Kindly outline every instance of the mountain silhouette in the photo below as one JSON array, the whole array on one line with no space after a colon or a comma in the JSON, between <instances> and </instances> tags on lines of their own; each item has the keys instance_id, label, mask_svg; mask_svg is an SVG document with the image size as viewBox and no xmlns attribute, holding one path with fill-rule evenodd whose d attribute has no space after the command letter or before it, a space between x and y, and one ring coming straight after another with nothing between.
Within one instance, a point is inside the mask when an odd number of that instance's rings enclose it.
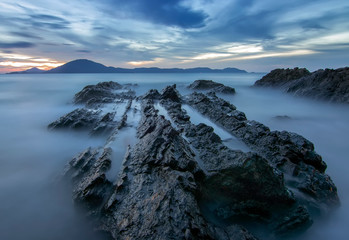
<instances>
[{"instance_id":1,"label":"mountain silhouette","mask_svg":"<svg viewBox=\"0 0 349 240\"><path fill-rule=\"evenodd\" d=\"M71 61L61 66L52 69L47 71L38 70L43 73L248 73L244 70L242 70L235 68L213 69L206 67L201 67L184 69L180 68L159 68L155 67L145 68L133 68L135 69L122 68L108 67L100 63L95 62L87 59L76 59L78 60ZM29 70L21 72L11 72L11 74L16 73L30 73Z\"/></svg>"}]
</instances>

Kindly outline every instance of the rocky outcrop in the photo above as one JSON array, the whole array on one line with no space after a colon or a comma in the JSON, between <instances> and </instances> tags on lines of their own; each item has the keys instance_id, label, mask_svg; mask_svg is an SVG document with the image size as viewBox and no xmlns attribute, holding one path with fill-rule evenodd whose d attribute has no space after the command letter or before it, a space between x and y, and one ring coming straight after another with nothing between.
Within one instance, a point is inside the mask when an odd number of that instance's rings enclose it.
<instances>
[{"instance_id":1,"label":"rocky outcrop","mask_svg":"<svg viewBox=\"0 0 349 240\"><path fill-rule=\"evenodd\" d=\"M296 231L301 231L307 228L312 224L312 220L307 208L303 206L300 199L295 197L291 191L286 187L282 173L263 157L255 153L245 153L240 151L232 150L225 146L219 136L215 134L213 128L204 124L194 125L190 123L189 118L185 121L186 112L181 108L181 104L168 101L161 101L161 103L168 111L169 115L178 128L182 130L197 155L197 157L202 164L206 177L201 186L200 198L201 206L219 219L227 224L239 223L243 219L248 219L251 221L262 222L277 235L289 234ZM235 107L228 105L221 99L219 100L229 109L235 109ZM292 216L292 221L285 221ZM296 209L302 209L302 211L296 211ZM278 228L274 228L276 224Z\"/></svg>"},{"instance_id":2,"label":"rocky outcrop","mask_svg":"<svg viewBox=\"0 0 349 240\"><path fill-rule=\"evenodd\" d=\"M344 68L319 70L311 73L304 69L280 69L274 70L255 83L255 86L277 87L282 89L283 91L294 94L294 95L308 97L327 101L336 102L349 103L349 67Z\"/></svg>"},{"instance_id":3,"label":"rocky outcrop","mask_svg":"<svg viewBox=\"0 0 349 240\"><path fill-rule=\"evenodd\" d=\"M91 106L95 105L99 103L112 103L116 99L131 99L135 97L135 92L128 88L128 86L123 86L115 82L109 81L111 82L102 82L95 85L89 85L85 87L79 92L75 94L74 101L75 104L86 104L87 106Z\"/></svg>"},{"instance_id":4,"label":"rocky outcrop","mask_svg":"<svg viewBox=\"0 0 349 240\"><path fill-rule=\"evenodd\" d=\"M303 77L309 76L312 74L305 68L296 68L292 69L286 68L288 69L277 69L273 70L261 79L255 82L255 86L276 87L282 86L283 85L289 82L299 79Z\"/></svg>"},{"instance_id":5,"label":"rocky outcrop","mask_svg":"<svg viewBox=\"0 0 349 240\"><path fill-rule=\"evenodd\" d=\"M223 85L223 84L215 82L211 80L196 80L191 84L187 87L194 90L207 90L212 91L216 93L231 94L235 94L235 89L231 87Z\"/></svg>"},{"instance_id":6,"label":"rocky outcrop","mask_svg":"<svg viewBox=\"0 0 349 240\"><path fill-rule=\"evenodd\" d=\"M88 85L75 95L74 99L74 103L79 104L85 104L85 106L74 110L48 125L48 128L52 130L63 129L85 130L90 132L91 135L109 135L115 129L119 129L124 124L126 111L127 113L135 96L134 91L128 88L130 85L123 86L115 82L102 82L95 85ZM123 104L124 104L126 108L117 108Z\"/></svg>"},{"instance_id":7,"label":"rocky outcrop","mask_svg":"<svg viewBox=\"0 0 349 240\"><path fill-rule=\"evenodd\" d=\"M96 231L101 232L110 239L257 239L241 225L246 221L263 224L272 236L281 236L307 229L313 222L312 210L318 210L338 204L336 189L330 178L324 173L326 166L319 155L315 154L313 144L297 134L285 132L272 132L265 126L257 122L247 120L244 114L231 104L211 94L194 93L183 98L174 85L166 87L160 94L157 90L152 90L136 99L111 100L113 104L123 104L127 101L123 115L114 125L107 124L113 115L107 115L87 126L96 130L96 125L112 127L103 129L109 134L104 145L98 148L88 148L70 161L64 171L64 178L69 179L72 184L72 194L75 205L83 210L92 221ZM113 155L112 146L119 133L127 124L130 111L136 111L133 101L141 105L141 119L137 127L137 144L128 147L120 170L113 170ZM203 124L193 125L181 104L188 104L242 140L255 151L247 153L227 147L211 126ZM93 110L104 109L109 103L102 99L113 94L115 83L106 83L110 88L96 98L92 93L91 98L100 99L73 114L83 117ZM155 107L160 105L166 109L170 119L165 119ZM64 117L57 123L68 123L68 117ZM117 177L115 182L109 179L110 174Z\"/></svg>"},{"instance_id":8,"label":"rocky outcrop","mask_svg":"<svg viewBox=\"0 0 349 240\"><path fill-rule=\"evenodd\" d=\"M270 162L275 167L284 173L287 179L286 182L290 189L294 188L301 193L296 195L303 201L306 201L309 207L322 211L324 205L330 207L338 205L339 201L336 188L328 175L324 174L327 165L315 151L312 143L298 134L284 131L270 131L268 127L255 121L249 121L242 112L238 111L235 106L215 96L209 97L200 93L193 93L186 98L186 102L198 111L209 118L246 143L252 149Z\"/></svg>"},{"instance_id":9,"label":"rocky outcrop","mask_svg":"<svg viewBox=\"0 0 349 240\"><path fill-rule=\"evenodd\" d=\"M83 207L88 214L96 219L96 230L103 232L107 232L112 239L256 239L240 226L233 226L226 228L219 227L209 224L202 215L198 205L197 196L199 189L199 183L204 179L204 174L195 161L193 153L186 142L172 126L170 122L158 115L151 102L145 101L142 105L143 116L138 128L139 142L127 152L117 182L112 184L104 177L110 166L110 148L105 148L99 151L88 149L72 160L65 171L65 176L71 178L74 184L73 193L73 198L76 204Z\"/></svg>"}]
</instances>

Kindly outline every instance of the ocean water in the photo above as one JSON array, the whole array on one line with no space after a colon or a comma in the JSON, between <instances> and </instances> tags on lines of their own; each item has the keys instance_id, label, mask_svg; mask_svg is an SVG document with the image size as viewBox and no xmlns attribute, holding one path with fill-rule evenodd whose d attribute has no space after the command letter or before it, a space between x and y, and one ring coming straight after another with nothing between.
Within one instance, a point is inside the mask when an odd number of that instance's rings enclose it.
<instances>
[{"instance_id":1,"label":"ocean water","mask_svg":"<svg viewBox=\"0 0 349 240\"><path fill-rule=\"evenodd\" d=\"M250 88L252 84L263 76L260 74L34 74L32 75L0 75L0 221L0 239L12 240L27 239L101 239L91 232L91 228L78 213L74 210L68 187L57 184L56 178L62 171L66 163L75 155L89 146L100 146L104 144L104 139L88 137L87 133L76 133L60 131L48 131L46 127L49 123L76 108L71 102L74 94L87 85L105 81L115 81L121 83L137 83L136 92L141 94L152 88L161 89L170 84L176 84L182 94L191 92L185 87L196 79L211 79L236 88L237 94L233 96L221 96L236 105L239 110L244 111L249 119L262 122L273 130L286 130L299 133L313 142L317 151L329 165L327 171L337 186L342 205L338 210L321 219L316 220L313 226L298 239L302 240L349 239L349 229L346 225L349 221L349 165L348 161L349 151L349 105L332 104L294 97L275 90ZM217 128L217 133L227 139L227 145L238 146L239 142ZM201 122L200 115L192 113L193 122ZM289 116L286 118L274 118L277 116ZM206 118L202 122L207 122Z\"/></svg>"}]
</instances>

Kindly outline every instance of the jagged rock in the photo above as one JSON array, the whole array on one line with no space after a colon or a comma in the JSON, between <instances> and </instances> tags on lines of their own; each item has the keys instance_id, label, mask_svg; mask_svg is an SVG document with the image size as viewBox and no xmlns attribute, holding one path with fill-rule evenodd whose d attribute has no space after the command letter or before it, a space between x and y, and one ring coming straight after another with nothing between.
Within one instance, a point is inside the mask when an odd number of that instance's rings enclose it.
<instances>
[{"instance_id":1,"label":"jagged rock","mask_svg":"<svg viewBox=\"0 0 349 240\"><path fill-rule=\"evenodd\" d=\"M161 99L164 100L170 100L174 102L180 102L181 100L179 96L180 96L176 88L176 86L175 84L171 86L168 86L164 89L163 90L161 94Z\"/></svg>"},{"instance_id":2,"label":"jagged rock","mask_svg":"<svg viewBox=\"0 0 349 240\"><path fill-rule=\"evenodd\" d=\"M48 125L48 129L58 129L67 128L89 130L91 135L109 135L115 129L119 129L124 126L126 119L126 113L130 108L133 98L133 92L128 91L117 94L113 92L116 90L123 89L122 85L115 82L103 82L96 85L90 85L86 87L81 91L75 95L75 102L81 103L84 102L86 103L85 107L77 109L55 121ZM115 119L116 113L115 107L119 104L126 102L124 101L128 101L124 112L120 120L119 119ZM111 105L107 108L103 110L102 109L107 104Z\"/></svg>"},{"instance_id":3,"label":"jagged rock","mask_svg":"<svg viewBox=\"0 0 349 240\"><path fill-rule=\"evenodd\" d=\"M159 100L161 98L161 94L155 89L152 89L150 90L145 94L142 96L142 99L148 99Z\"/></svg>"},{"instance_id":4,"label":"jagged rock","mask_svg":"<svg viewBox=\"0 0 349 240\"><path fill-rule=\"evenodd\" d=\"M281 86L286 83L307 76L311 75L311 73L305 68L296 68L292 69L286 68L288 69L277 69L273 70L261 79L255 82L254 86L269 86L274 87Z\"/></svg>"},{"instance_id":5,"label":"jagged rock","mask_svg":"<svg viewBox=\"0 0 349 240\"><path fill-rule=\"evenodd\" d=\"M290 215L294 208L298 205L292 193L286 188L282 174L268 163L268 161L254 153L244 153L240 151L235 151L228 148L223 144L219 136L214 133L213 128L203 124L193 125L188 120L185 129L185 135L195 149L198 156L203 163L204 168L206 172L206 177L201 186L201 205L219 218L227 221L236 223L241 218L248 218L252 220L264 221L266 225L271 224L277 224L280 219L274 220L278 217ZM176 120L186 113L182 110L171 111L173 105L167 101L162 103L169 112L174 122L181 122ZM303 222L301 215L299 221ZM305 226L299 226L300 229Z\"/></svg>"},{"instance_id":6,"label":"jagged rock","mask_svg":"<svg viewBox=\"0 0 349 240\"><path fill-rule=\"evenodd\" d=\"M252 149L265 158L276 167L285 173L290 180L287 181L288 186L294 187L308 196L306 197L298 195L297 197L301 198L308 203L311 207L324 210L324 204L328 206L335 206L339 204L337 190L330 177L325 174L326 165L320 156L314 151L314 147L312 143L301 136L297 134L284 131L271 131L264 125L255 121L248 121L244 115L237 111L235 107L221 99L214 97L208 97L203 94L197 93L193 93L186 98L186 102L203 114L223 127L229 132L242 140Z\"/></svg>"},{"instance_id":7,"label":"jagged rock","mask_svg":"<svg viewBox=\"0 0 349 240\"><path fill-rule=\"evenodd\" d=\"M235 94L235 89L231 87L223 85L223 84L215 82L211 80L196 80L191 84L187 87L194 90L210 90L216 93L233 94Z\"/></svg>"},{"instance_id":8,"label":"jagged rock","mask_svg":"<svg viewBox=\"0 0 349 240\"><path fill-rule=\"evenodd\" d=\"M206 221L202 214L197 202L198 184L204 178L204 174L195 161L193 153L186 142L172 126L170 122L158 115L151 102L144 102L142 109L143 116L138 129L139 142L127 151L117 182L113 185L104 177L110 166L110 148L95 150L88 149L72 160L65 171L65 175L73 180L73 198L75 203L83 207L87 212L89 216L93 216L96 220L96 230L107 233L113 239L246 239L256 239L243 228L239 226L225 228L212 225Z\"/></svg>"},{"instance_id":9,"label":"jagged rock","mask_svg":"<svg viewBox=\"0 0 349 240\"><path fill-rule=\"evenodd\" d=\"M85 87L79 92L75 94L74 101L75 104L85 104L88 106L92 106L99 103L113 103L116 98L129 99L134 98L135 92L127 88L126 91L117 91L124 89L123 86L118 83L110 81L111 82L102 82L95 85L89 85Z\"/></svg>"},{"instance_id":10,"label":"jagged rock","mask_svg":"<svg viewBox=\"0 0 349 240\"><path fill-rule=\"evenodd\" d=\"M284 91L299 96L304 96L327 101L349 103L349 67L344 68L335 69L321 69L310 74L310 73L294 75L292 71L288 70L283 70L281 69L276 72L279 74L273 74L276 69L255 83L255 86L280 87Z\"/></svg>"},{"instance_id":11,"label":"jagged rock","mask_svg":"<svg viewBox=\"0 0 349 240\"><path fill-rule=\"evenodd\" d=\"M329 177L324 173L326 166L319 155L315 153L313 144L304 138L294 133L271 131L261 123L247 120L245 114L237 110L235 106L217 97L214 93L207 95L195 93L183 99L174 85L165 88L160 95L155 89L138 98L142 100L141 119L137 128L137 144L128 147L120 171L111 173L118 178L113 184L105 177L111 167L112 151L110 147L117 136L118 130L126 125L127 113L133 103L130 99L120 122L111 128L106 128L114 118L113 111L99 116L92 131L104 131L110 134L104 146L96 149L89 148L76 157L67 166L63 175L72 181L74 203L85 210L87 215L93 219L96 231L103 232L110 239L255 239L253 235L239 225L242 218L260 221L275 234L282 236L308 228L312 222L311 211L339 204L336 188ZM213 128L204 124L194 125L181 105L184 101L242 140L256 152L250 153L229 149L215 133ZM154 100L168 110L171 122L167 120L154 109ZM99 103L89 107L95 109L104 104ZM89 105L81 111L86 112Z\"/></svg>"},{"instance_id":12,"label":"jagged rock","mask_svg":"<svg viewBox=\"0 0 349 240\"><path fill-rule=\"evenodd\" d=\"M59 119L49 124L48 127L50 129L73 128L74 129L91 129L99 120L101 111L99 110L94 110L83 108L78 108L67 114L63 116Z\"/></svg>"},{"instance_id":13,"label":"jagged rock","mask_svg":"<svg viewBox=\"0 0 349 240\"><path fill-rule=\"evenodd\" d=\"M306 230L309 226L311 226L313 222L310 216L308 211L302 206L299 206L296 208L287 215L280 218L275 221L276 224L271 224L271 226L274 230L274 231L279 237L284 236L289 236L297 232Z\"/></svg>"},{"instance_id":14,"label":"jagged rock","mask_svg":"<svg viewBox=\"0 0 349 240\"><path fill-rule=\"evenodd\" d=\"M100 217L100 212L110 193L112 185L107 179L105 174L111 167L111 148L99 149L93 149L89 148L73 159L66 167L64 171L64 177L70 179L73 184L73 199L76 206L83 209L88 216Z\"/></svg>"}]
</instances>

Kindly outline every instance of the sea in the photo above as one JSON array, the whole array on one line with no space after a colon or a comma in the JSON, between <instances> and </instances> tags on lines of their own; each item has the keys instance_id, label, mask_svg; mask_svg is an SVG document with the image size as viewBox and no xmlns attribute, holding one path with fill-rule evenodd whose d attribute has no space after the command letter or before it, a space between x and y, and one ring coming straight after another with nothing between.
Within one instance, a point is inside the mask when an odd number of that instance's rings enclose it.
<instances>
[{"instance_id":1,"label":"sea","mask_svg":"<svg viewBox=\"0 0 349 240\"><path fill-rule=\"evenodd\" d=\"M209 79L235 88L237 93L231 96L222 96L246 114L248 119L261 122L273 130L285 130L295 132L302 135L314 143L316 152L321 155L328 166L327 171L338 188L341 205L337 210L316 220L311 228L297 239L302 240L349 239L349 106L318 101L293 96L274 89L252 88L253 83L264 75L255 73L241 74L203 74L195 73L187 74L176 74L22 74L0 75L0 239L5 240L45 240L72 239L100 240L99 236L95 235L83 215L74 208L69 187L57 184L59 177L68 161L89 146L95 147L104 145L104 138L89 137L87 133L66 131L47 131L47 125L61 116L77 108L72 102L75 93L81 90L84 86L104 81L115 81L122 84L127 83L137 84L136 91L138 96L153 88L160 90L169 85L176 84L179 91L184 95L190 92L186 87L196 79ZM199 114L191 114L193 122L208 121ZM223 130L216 128L217 132Z\"/></svg>"}]
</instances>

